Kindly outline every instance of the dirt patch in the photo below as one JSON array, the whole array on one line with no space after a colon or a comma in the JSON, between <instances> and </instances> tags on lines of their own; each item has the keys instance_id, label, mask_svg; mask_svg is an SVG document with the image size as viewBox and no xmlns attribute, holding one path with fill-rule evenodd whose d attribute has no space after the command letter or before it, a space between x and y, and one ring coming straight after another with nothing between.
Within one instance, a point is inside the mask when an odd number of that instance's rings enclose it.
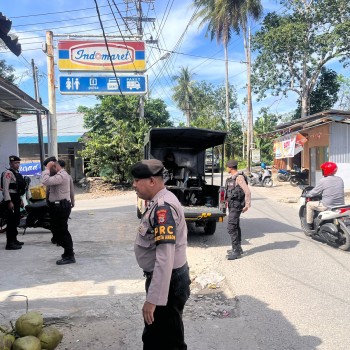
<instances>
[{"instance_id":1,"label":"dirt patch","mask_svg":"<svg viewBox=\"0 0 350 350\"><path fill-rule=\"evenodd\" d=\"M87 177L75 184L75 194L76 200L97 198L109 196L115 196L133 190L131 184L114 184L106 183L102 178L98 177Z\"/></svg>"}]
</instances>

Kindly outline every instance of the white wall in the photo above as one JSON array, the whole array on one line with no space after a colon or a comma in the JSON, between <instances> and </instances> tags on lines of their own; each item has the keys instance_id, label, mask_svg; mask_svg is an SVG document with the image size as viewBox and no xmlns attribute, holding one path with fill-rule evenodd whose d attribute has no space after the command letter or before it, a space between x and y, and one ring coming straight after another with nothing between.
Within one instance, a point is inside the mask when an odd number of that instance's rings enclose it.
<instances>
[{"instance_id":1,"label":"white wall","mask_svg":"<svg viewBox=\"0 0 350 350\"><path fill-rule=\"evenodd\" d=\"M335 174L339 176L343 179L344 183L344 186L346 190L350 190L350 163L337 163L338 169L337 174Z\"/></svg>"},{"instance_id":2,"label":"white wall","mask_svg":"<svg viewBox=\"0 0 350 350\"><path fill-rule=\"evenodd\" d=\"M16 122L0 122L0 175L9 165L9 155L18 155L17 131ZM0 200L2 200L2 194L0 191Z\"/></svg>"}]
</instances>

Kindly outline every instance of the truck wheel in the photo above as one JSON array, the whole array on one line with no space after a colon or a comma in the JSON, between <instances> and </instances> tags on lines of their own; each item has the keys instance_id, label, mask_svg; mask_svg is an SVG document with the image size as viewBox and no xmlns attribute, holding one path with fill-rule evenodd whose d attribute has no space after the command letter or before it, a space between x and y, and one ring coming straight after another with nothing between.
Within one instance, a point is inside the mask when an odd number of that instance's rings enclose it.
<instances>
[{"instance_id":1,"label":"truck wheel","mask_svg":"<svg viewBox=\"0 0 350 350\"><path fill-rule=\"evenodd\" d=\"M215 233L216 227L216 221L207 221L205 224L204 229L204 233L207 235L213 235Z\"/></svg>"}]
</instances>

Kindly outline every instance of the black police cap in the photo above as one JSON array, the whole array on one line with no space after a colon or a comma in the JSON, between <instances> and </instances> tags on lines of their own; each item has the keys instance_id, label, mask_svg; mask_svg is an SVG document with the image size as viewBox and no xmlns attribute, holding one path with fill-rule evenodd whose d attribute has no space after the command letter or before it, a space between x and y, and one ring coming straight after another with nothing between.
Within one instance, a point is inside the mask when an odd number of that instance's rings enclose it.
<instances>
[{"instance_id":1,"label":"black police cap","mask_svg":"<svg viewBox=\"0 0 350 350\"><path fill-rule=\"evenodd\" d=\"M44 166L46 166L49 162L54 161L52 162L57 162L57 161L56 157L52 156L47 158L46 158L43 163Z\"/></svg>"},{"instance_id":2,"label":"black police cap","mask_svg":"<svg viewBox=\"0 0 350 350\"><path fill-rule=\"evenodd\" d=\"M149 159L151 160L143 160L136 163L131 167L131 174L132 174L134 178L141 179L148 178L152 176L162 176L163 174L164 167L162 162L158 160L154 159Z\"/></svg>"},{"instance_id":3,"label":"black police cap","mask_svg":"<svg viewBox=\"0 0 350 350\"><path fill-rule=\"evenodd\" d=\"M60 166L64 168L66 164L64 160L60 159L58 159L57 162Z\"/></svg>"},{"instance_id":4,"label":"black police cap","mask_svg":"<svg viewBox=\"0 0 350 350\"><path fill-rule=\"evenodd\" d=\"M13 156L9 156L9 160L10 162L13 161L21 161L21 160L18 156L12 155Z\"/></svg>"},{"instance_id":5,"label":"black police cap","mask_svg":"<svg viewBox=\"0 0 350 350\"><path fill-rule=\"evenodd\" d=\"M236 168L238 166L238 162L239 161L235 160L231 159L233 160L229 160L226 164L227 167L232 168Z\"/></svg>"}]
</instances>

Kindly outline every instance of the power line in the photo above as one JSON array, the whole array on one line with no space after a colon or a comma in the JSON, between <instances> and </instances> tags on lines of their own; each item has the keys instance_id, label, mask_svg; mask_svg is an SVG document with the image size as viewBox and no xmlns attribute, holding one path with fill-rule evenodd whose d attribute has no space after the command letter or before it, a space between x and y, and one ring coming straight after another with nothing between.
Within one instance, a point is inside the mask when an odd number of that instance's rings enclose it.
<instances>
[{"instance_id":1,"label":"power line","mask_svg":"<svg viewBox=\"0 0 350 350\"><path fill-rule=\"evenodd\" d=\"M73 12L82 11L93 9L96 9L93 7L89 7L87 8L73 9L65 11L50 12L38 14L25 15L21 16L11 16L10 15L11 19L24 18L33 17L50 15L54 15L64 13L69 13ZM103 5L99 7L107 7L107 5Z\"/></svg>"}]
</instances>

